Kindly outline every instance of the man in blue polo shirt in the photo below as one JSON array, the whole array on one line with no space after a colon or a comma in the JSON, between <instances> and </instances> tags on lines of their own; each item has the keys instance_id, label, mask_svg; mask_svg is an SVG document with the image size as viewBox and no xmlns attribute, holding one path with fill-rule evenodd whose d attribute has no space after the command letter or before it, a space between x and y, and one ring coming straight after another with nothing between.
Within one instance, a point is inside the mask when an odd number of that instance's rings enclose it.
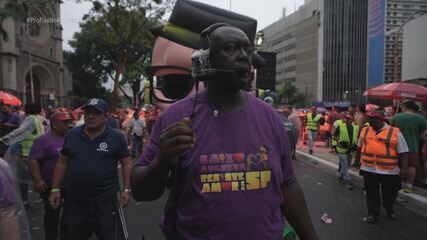
<instances>
[{"instance_id":1,"label":"man in blue polo shirt","mask_svg":"<svg viewBox=\"0 0 427 240\"><path fill-rule=\"evenodd\" d=\"M126 239L124 225L119 204L116 195L119 190L119 186L117 166L120 160L122 168L124 190L121 194L122 206L127 206L130 194L130 183L129 179L131 168L131 163L126 142L123 134L107 125L107 118L108 106L105 100L94 98L89 100L83 108L84 112L85 124L70 131L66 137L60 158L55 167L49 203L55 208L59 206L61 195L59 188L62 180L67 173L69 187L63 205L63 218L64 226L60 233L62 238L72 240L86 239L88 233L95 233L98 239L109 240Z\"/></svg>"}]
</instances>

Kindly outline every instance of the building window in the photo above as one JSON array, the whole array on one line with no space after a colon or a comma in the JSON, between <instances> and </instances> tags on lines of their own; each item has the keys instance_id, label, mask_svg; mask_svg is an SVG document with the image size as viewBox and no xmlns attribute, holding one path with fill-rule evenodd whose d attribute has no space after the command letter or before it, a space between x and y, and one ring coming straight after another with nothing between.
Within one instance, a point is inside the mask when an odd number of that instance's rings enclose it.
<instances>
[{"instance_id":1,"label":"building window","mask_svg":"<svg viewBox=\"0 0 427 240\"><path fill-rule=\"evenodd\" d=\"M284 82L287 83L295 83L295 78L288 78L284 79Z\"/></svg>"},{"instance_id":2,"label":"building window","mask_svg":"<svg viewBox=\"0 0 427 240\"><path fill-rule=\"evenodd\" d=\"M288 73L296 71L295 70L295 66L290 66L292 67L289 67L285 69L285 73Z\"/></svg>"}]
</instances>

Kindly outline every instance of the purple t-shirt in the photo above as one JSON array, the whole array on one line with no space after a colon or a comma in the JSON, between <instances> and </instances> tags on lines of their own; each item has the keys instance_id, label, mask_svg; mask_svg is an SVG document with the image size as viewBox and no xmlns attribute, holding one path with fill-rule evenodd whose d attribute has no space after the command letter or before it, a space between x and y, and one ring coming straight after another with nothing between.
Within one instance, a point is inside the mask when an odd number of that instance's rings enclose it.
<instances>
[{"instance_id":1,"label":"purple t-shirt","mask_svg":"<svg viewBox=\"0 0 427 240\"><path fill-rule=\"evenodd\" d=\"M2 208L16 203L17 200L14 187L13 175L9 166L4 160L0 158L0 212Z\"/></svg>"},{"instance_id":2,"label":"purple t-shirt","mask_svg":"<svg viewBox=\"0 0 427 240\"><path fill-rule=\"evenodd\" d=\"M56 163L60 156L60 152L63 146L65 138L56 134L52 132L48 132L35 140L30 150L29 159L33 159L37 160L39 164L42 177L45 182L50 186L52 182L53 174Z\"/></svg>"},{"instance_id":3,"label":"purple t-shirt","mask_svg":"<svg viewBox=\"0 0 427 240\"><path fill-rule=\"evenodd\" d=\"M263 102L248 94L246 104L243 109L230 113L221 113L215 114L215 109L207 101L205 92L201 92L198 98L192 128L195 133L196 139L194 147L185 153L184 160L180 165L179 176L180 181L171 181L173 186L166 205L164 216L161 221L161 226L167 239L172 239L176 218L176 227L181 239L250 239L277 240L282 239L281 235L284 224L281 208L283 201L281 186L296 181L290 158L287 133L280 118L274 110ZM195 96L191 96L171 106L161 115L154 128L150 142L136 165L147 165L157 154L159 147L159 137L162 130L172 123L179 121L191 114ZM177 182L179 182L179 201L174 189Z\"/></svg>"}]
</instances>

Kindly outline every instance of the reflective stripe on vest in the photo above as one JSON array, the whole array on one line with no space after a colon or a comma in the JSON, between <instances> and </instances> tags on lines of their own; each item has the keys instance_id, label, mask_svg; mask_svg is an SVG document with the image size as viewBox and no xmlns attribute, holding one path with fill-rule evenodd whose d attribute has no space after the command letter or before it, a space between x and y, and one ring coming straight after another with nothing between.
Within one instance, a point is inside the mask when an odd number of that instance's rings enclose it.
<instances>
[{"instance_id":1,"label":"reflective stripe on vest","mask_svg":"<svg viewBox=\"0 0 427 240\"><path fill-rule=\"evenodd\" d=\"M332 139L331 144L333 147L337 146L338 141L337 138L338 137L333 136Z\"/></svg>"},{"instance_id":2,"label":"reflective stripe on vest","mask_svg":"<svg viewBox=\"0 0 427 240\"><path fill-rule=\"evenodd\" d=\"M318 124L319 120L320 120L321 116L320 114L317 114L313 120L312 114L310 111L307 115L307 129L313 131L317 131L318 127L317 128Z\"/></svg>"},{"instance_id":3,"label":"reflective stripe on vest","mask_svg":"<svg viewBox=\"0 0 427 240\"><path fill-rule=\"evenodd\" d=\"M388 127L381 132L377 136L374 130L370 127L364 127L361 136L361 141L363 144L361 152L361 162L363 166L376 169L382 171L389 171L391 172L398 168L398 161L399 157L396 150L397 142L397 132L399 131L392 127Z\"/></svg>"},{"instance_id":4,"label":"reflective stripe on vest","mask_svg":"<svg viewBox=\"0 0 427 240\"><path fill-rule=\"evenodd\" d=\"M34 121L35 127L33 131L28 135L28 137L20 142L21 148L21 152L22 156L27 157L29 156L29 153L32 145L36 138L37 138L42 135L43 131L42 130L42 125L38 117L36 116L35 115L33 119Z\"/></svg>"},{"instance_id":5,"label":"reflective stripe on vest","mask_svg":"<svg viewBox=\"0 0 427 240\"><path fill-rule=\"evenodd\" d=\"M338 138L334 136L332 138L332 146L335 147L336 147L338 143ZM336 120L333 124L333 126L337 125L335 124L338 123L338 125L342 123L343 122L342 119L340 119Z\"/></svg>"},{"instance_id":6,"label":"reflective stripe on vest","mask_svg":"<svg viewBox=\"0 0 427 240\"><path fill-rule=\"evenodd\" d=\"M347 148L341 147L338 143L337 146L337 152L343 154L348 153L348 150L357 144L357 141L359 132L359 128L358 126L353 124L353 134L351 142L350 141L347 127L346 123L340 123L339 126L339 136L338 141L340 142L342 142L340 141L349 143Z\"/></svg>"}]
</instances>

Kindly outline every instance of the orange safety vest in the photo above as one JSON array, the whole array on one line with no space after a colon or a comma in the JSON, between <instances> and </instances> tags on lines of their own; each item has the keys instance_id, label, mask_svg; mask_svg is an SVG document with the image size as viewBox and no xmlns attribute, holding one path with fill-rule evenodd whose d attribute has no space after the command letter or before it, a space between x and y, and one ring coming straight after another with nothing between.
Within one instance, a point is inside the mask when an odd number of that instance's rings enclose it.
<instances>
[{"instance_id":1,"label":"orange safety vest","mask_svg":"<svg viewBox=\"0 0 427 240\"><path fill-rule=\"evenodd\" d=\"M392 173L398 171L399 167L398 163L399 161L399 157L396 149L398 141L398 135L399 129L388 126L384 129L377 135L375 131L372 127L364 127L360 135L361 147L361 163L364 167L379 171L384 171Z\"/></svg>"}]
</instances>

